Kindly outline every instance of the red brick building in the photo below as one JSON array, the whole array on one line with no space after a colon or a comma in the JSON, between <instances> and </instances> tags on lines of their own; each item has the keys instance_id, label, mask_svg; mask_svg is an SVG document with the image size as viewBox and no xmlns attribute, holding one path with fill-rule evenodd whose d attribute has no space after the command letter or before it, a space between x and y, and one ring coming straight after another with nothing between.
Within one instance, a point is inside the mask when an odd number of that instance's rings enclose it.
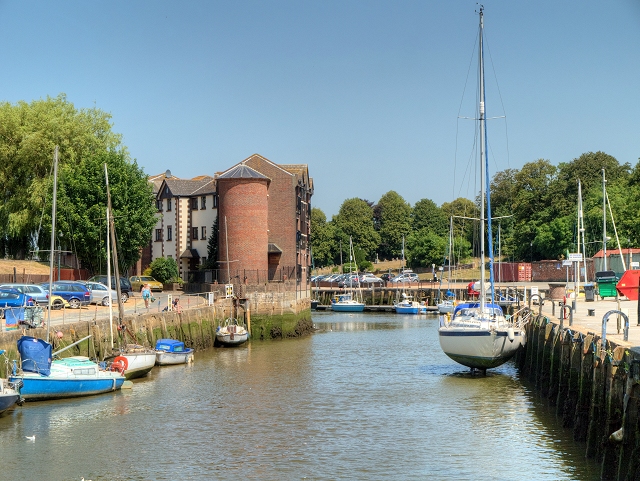
<instances>
[{"instance_id":1,"label":"red brick building","mask_svg":"<svg viewBox=\"0 0 640 481\"><path fill-rule=\"evenodd\" d=\"M257 154L255 154L216 176L219 201L219 260L223 261L222 267L226 268L227 237L229 252L229 272L241 282L261 282L294 278L306 285L311 263L311 256L309 240L310 230L310 202L313 191L313 182L308 173L308 165L279 165Z\"/></svg>"}]
</instances>

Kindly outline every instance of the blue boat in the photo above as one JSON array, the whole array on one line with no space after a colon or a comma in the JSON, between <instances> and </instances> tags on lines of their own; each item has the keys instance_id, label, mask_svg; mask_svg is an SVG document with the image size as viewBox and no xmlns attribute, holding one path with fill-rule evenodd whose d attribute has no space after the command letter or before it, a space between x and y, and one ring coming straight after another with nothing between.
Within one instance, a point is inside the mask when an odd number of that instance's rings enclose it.
<instances>
[{"instance_id":1,"label":"blue boat","mask_svg":"<svg viewBox=\"0 0 640 481\"><path fill-rule=\"evenodd\" d=\"M120 372L106 370L86 357L79 356L53 360L52 346L46 341L28 336L22 336L17 342L21 360L21 369L14 363L13 371L9 378L9 382L22 382L20 393L23 399L28 401L37 400L46 400L93 395L117 390L121 388L126 377Z\"/></svg>"},{"instance_id":2,"label":"blue boat","mask_svg":"<svg viewBox=\"0 0 640 481\"><path fill-rule=\"evenodd\" d=\"M156 355L156 365L162 365L185 364L193 361L194 351L192 348L185 348L184 342L172 339L158 339L155 347Z\"/></svg>"},{"instance_id":3,"label":"blue boat","mask_svg":"<svg viewBox=\"0 0 640 481\"><path fill-rule=\"evenodd\" d=\"M425 304L410 299L410 296L407 296L404 300L394 304L394 308L397 314L426 314L427 308Z\"/></svg>"}]
</instances>

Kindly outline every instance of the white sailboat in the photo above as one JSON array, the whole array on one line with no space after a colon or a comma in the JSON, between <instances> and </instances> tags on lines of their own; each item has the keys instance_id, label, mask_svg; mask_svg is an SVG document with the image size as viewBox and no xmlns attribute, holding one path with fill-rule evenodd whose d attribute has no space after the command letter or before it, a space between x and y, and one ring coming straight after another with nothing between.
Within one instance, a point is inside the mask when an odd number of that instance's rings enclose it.
<instances>
[{"instance_id":1,"label":"white sailboat","mask_svg":"<svg viewBox=\"0 0 640 481\"><path fill-rule=\"evenodd\" d=\"M357 266L354 253L352 240L350 237L350 267L352 270L355 265L355 271L356 277L355 282L356 286L353 286L354 280L352 279L349 280L349 286L345 288L345 292L338 295L331 302L331 310L339 312L364 312L365 305L361 298L361 292L359 278L357 275Z\"/></svg>"},{"instance_id":2,"label":"white sailboat","mask_svg":"<svg viewBox=\"0 0 640 481\"><path fill-rule=\"evenodd\" d=\"M216 340L219 344L230 347L237 346L245 343L249 337L249 333L245 326L238 321L237 317L233 315L234 307L232 302L230 316L225 319L222 324L217 327L216 334ZM231 283L230 268L230 263L228 247L227 222L225 215L225 239L226 253L227 275L227 282ZM233 300L233 284L227 284L225 291L229 299Z\"/></svg>"},{"instance_id":3,"label":"white sailboat","mask_svg":"<svg viewBox=\"0 0 640 481\"><path fill-rule=\"evenodd\" d=\"M524 326L529 317L518 314L507 318L502 309L494 300L495 296L493 268L492 235L491 226L488 164L486 156L487 144L485 108L484 63L483 54L483 6L479 9L479 114L478 118L480 146L481 197L480 220L480 252L481 258L479 290L479 301L462 303L456 306L452 315L448 314L440 318L439 337L440 345L445 354L455 361L472 369L484 371L498 366L509 360L526 341ZM485 222L488 229L490 277L488 290L485 279Z\"/></svg>"},{"instance_id":4,"label":"white sailboat","mask_svg":"<svg viewBox=\"0 0 640 481\"><path fill-rule=\"evenodd\" d=\"M455 305L455 296L452 297L448 294L450 293L451 269L451 262L453 250L453 216L451 216L450 219L449 246L449 250L447 258L448 262L448 269L447 292L446 297L436 304L439 313L441 314L452 313L454 309Z\"/></svg>"},{"instance_id":5,"label":"white sailboat","mask_svg":"<svg viewBox=\"0 0 640 481\"><path fill-rule=\"evenodd\" d=\"M394 309L397 314L425 314L427 310L426 304L414 300L412 295L405 293L404 282L400 300L399 298L394 304ZM405 274L405 259L404 254L405 250L404 239L403 235L402 254L402 273Z\"/></svg>"},{"instance_id":6,"label":"white sailboat","mask_svg":"<svg viewBox=\"0 0 640 481\"><path fill-rule=\"evenodd\" d=\"M107 196L107 224L108 228L107 239L107 268L108 284L111 285L110 277L111 273L109 262L111 254L113 256L117 295L118 299L119 317L118 331L122 333L125 342L118 350L105 359L119 365L127 380L133 379L145 376L152 370L156 362L156 355L155 350L139 345L136 338L129 330L123 321L124 315L124 308L122 304L122 298L120 290L120 281L114 223L108 176L107 163L104 164ZM112 308L110 302L109 306L110 318L110 327L112 324ZM129 335L134 342L132 343L126 343L126 336ZM111 346L113 350L113 330L111 327ZM112 248L110 253L109 239L111 239Z\"/></svg>"}]
</instances>

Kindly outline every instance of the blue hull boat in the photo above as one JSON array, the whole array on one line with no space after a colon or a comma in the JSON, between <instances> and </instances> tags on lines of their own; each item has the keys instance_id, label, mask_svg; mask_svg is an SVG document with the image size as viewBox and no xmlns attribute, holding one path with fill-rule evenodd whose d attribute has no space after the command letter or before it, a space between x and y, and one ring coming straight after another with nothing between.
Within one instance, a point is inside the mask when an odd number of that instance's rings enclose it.
<instances>
[{"instance_id":1,"label":"blue hull boat","mask_svg":"<svg viewBox=\"0 0 640 481\"><path fill-rule=\"evenodd\" d=\"M18 349L22 361L20 370L14 365L14 372L8 377L11 382L22 382L20 393L23 399L28 401L35 400L46 400L93 395L117 390L122 387L125 377L121 372L103 370L101 366L86 357L70 357L52 361L52 345L40 339L24 336L18 340Z\"/></svg>"}]
</instances>

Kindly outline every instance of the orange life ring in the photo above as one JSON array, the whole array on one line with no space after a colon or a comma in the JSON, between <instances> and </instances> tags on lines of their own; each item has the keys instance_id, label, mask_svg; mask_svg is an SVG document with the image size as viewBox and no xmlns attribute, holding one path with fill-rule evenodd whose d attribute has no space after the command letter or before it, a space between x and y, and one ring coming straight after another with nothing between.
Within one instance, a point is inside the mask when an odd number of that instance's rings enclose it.
<instances>
[{"instance_id":1,"label":"orange life ring","mask_svg":"<svg viewBox=\"0 0 640 481\"><path fill-rule=\"evenodd\" d=\"M122 356L117 356L114 360L111 365L111 371L117 371L121 373L121 374L125 374L124 373L128 367L128 361L126 357Z\"/></svg>"}]
</instances>

